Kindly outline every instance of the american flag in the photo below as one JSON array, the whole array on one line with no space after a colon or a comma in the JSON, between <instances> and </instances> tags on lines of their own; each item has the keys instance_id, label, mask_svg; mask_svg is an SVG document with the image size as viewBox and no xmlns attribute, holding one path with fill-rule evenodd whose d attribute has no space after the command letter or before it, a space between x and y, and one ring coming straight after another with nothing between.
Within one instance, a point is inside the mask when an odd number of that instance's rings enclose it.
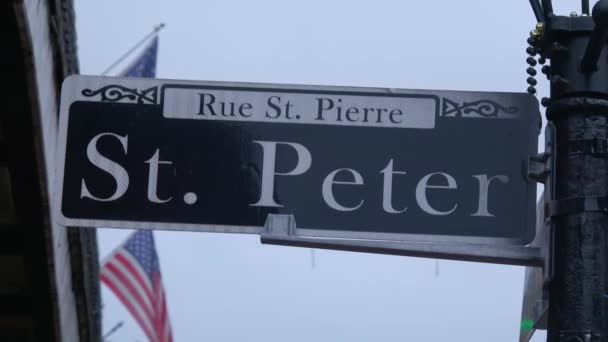
<instances>
[{"instance_id":1,"label":"american flag","mask_svg":"<svg viewBox=\"0 0 608 342\"><path fill-rule=\"evenodd\" d=\"M164 290L161 279L161 274L152 231L148 230L141 230L134 233L120 246L111 253L104 261L101 268L101 281L118 297L138 323L151 342L171 342L173 338L167 308Z\"/></svg>"},{"instance_id":2,"label":"american flag","mask_svg":"<svg viewBox=\"0 0 608 342\"><path fill-rule=\"evenodd\" d=\"M156 73L157 56L158 46L158 36L154 36L148 45L134 61L128 66L123 71L119 76L126 77L137 77L154 78Z\"/></svg>"},{"instance_id":3,"label":"american flag","mask_svg":"<svg viewBox=\"0 0 608 342\"><path fill-rule=\"evenodd\" d=\"M135 232L120 246L113 251L102 263L100 275L102 281L119 299L128 310L138 323L151 342L173 342L171 327L167 309L165 294L161 279L161 274L152 231L148 230L141 230ZM125 77L143 77L154 78L156 73L156 66L158 46L158 36L155 36L141 54L119 75Z\"/></svg>"}]
</instances>

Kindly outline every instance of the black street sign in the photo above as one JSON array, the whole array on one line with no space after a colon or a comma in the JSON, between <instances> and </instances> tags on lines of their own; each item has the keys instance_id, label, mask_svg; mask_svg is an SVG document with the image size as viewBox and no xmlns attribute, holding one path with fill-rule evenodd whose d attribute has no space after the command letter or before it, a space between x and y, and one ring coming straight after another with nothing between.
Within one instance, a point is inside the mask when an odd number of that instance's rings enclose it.
<instances>
[{"instance_id":1,"label":"black street sign","mask_svg":"<svg viewBox=\"0 0 608 342\"><path fill-rule=\"evenodd\" d=\"M268 214L290 214L295 216L299 235L305 236L427 241L444 241L523 245L533 240L535 228L536 183L526 180L526 158L536 153L540 119L537 101L528 94L257 84L72 76L63 83L58 151L59 167L56 176L56 215L63 225L76 226L193 230L238 233L261 233Z\"/></svg>"}]
</instances>

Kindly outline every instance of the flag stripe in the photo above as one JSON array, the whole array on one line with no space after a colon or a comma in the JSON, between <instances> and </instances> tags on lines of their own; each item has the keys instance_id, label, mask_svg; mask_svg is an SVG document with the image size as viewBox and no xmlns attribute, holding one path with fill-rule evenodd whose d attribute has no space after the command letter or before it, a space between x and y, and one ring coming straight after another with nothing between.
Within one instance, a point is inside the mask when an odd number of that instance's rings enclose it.
<instances>
[{"instance_id":1,"label":"flag stripe","mask_svg":"<svg viewBox=\"0 0 608 342\"><path fill-rule=\"evenodd\" d=\"M164 298L164 292L161 287L161 295L160 295L162 299L161 304L160 315L161 319L160 319L162 326L162 335L166 338L164 339L168 340L170 332L169 319L168 321L167 314L167 309L166 304Z\"/></svg>"},{"instance_id":2,"label":"flag stripe","mask_svg":"<svg viewBox=\"0 0 608 342\"><path fill-rule=\"evenodd\" d=\"M157 336L163 336L162 332L162 328L160 324L161 312L160 314L159 304L161 303L161 299L158 295L157 279L157 275L155 272L154 276L153 285L155 293L155 300L154 305L157 316L154 321L154 326Z\"/></svg>"},{"instance_id":3,"label":"flag stripe","mask_svg":"<svg viewBox=\"0 0 608 342\"><path fill-rule=\"evenodd\" d=\"M112 279L111 275L106 274L102 274L101 277L102 282L108 286L119 299L135 319L138 323L151 342L156 342L156 336L150 326L148 320L144 319L140 308L138 308L129 300L125 294L126 293L120 284L120 283L115 281L115 279Z\"/></svg>"},{"instance_id":4,"label":"flag stripe","mask_svg":"<svg viewBox=\"0 0 608 342\"><path fill-rule=\"evenodd\" d=\"M111 273L125 288L132 298L137 302L144 312L149 320L152 321L154 318L154 309L151 302L151 298L146 298L136 287L132 281L131 277L125 274L112 263L109 263L105 265L103 274Z\"/></svg>"},{"instance_id":5,"label":"flag stripe","mask_svg":"<svg viewBox=\"0 0 608 342\"><path fill-rule=\"evenodd\" d=\"M157 289L159 302L158 306L159 318L159 335L164 337L165 340L169 340L170 334L170 324L168 318L165 297L164 289L161 282L159 273L155 275L155 288Z\"/></svg>"},{"instance_id":6,"label":"flag stripe","mask_svg":"<svg viewBox=\"0 0 608 342\"><path fill-rule=\"evenodd\" d=\"M138 266L138 262L129 254L119 250L116 254L115 259L123 266L136 278L137 282L144 290L147 297L151 299L155 297L152 292L152 285L146 278L145 272Z\"/></svg>"}]
</instances>

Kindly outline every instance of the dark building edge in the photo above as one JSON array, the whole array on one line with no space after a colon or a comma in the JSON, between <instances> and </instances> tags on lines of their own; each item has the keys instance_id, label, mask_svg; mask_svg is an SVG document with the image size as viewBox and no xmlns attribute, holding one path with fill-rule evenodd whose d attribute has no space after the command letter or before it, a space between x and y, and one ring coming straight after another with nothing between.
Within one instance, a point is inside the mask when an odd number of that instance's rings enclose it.
<instances>
[{"instance_id":1,"label":"dark building edge","mask_svg":"<svg viewBox=\"0 0 608 342\"><path fill-rule=\"evenodd\" d=\"M79 321L79 328L81 341L101 341L102 333L101 320L102 316L99 274L99 258L97 244L96 229L70 229L68 233L72 270L72 281L75 293L83 294L83 296L76 296L76 302ZM56 52L56 76L61 75L56 81L58 89L65 78L70 75L79 73L79 68L77 52L77 36L75 26L75 15L73 0L53 0L54 6L50 6L51 22L55 24L54 39L57 45Z\"/></svg>"},{"instance_id":2,"label":"dark building edge","mask_svg":"<svg viewBox=\"0 0 608 342\"><path fill-rule=\"evenodd\" d=\"M27 291L20 295L0 296L0 306L13 303L15 313L31 317L31 332L26 336L34 341L61 341L63 334L59 316L61 307L55 275L58 271L54 262L52 226L49 210L48 182L44 157L43 140L41 136L42 124L35 119L40 113L36 90L36 74L31 37L29 35L24 1L7 1L2 6L6 36L2 40L14 42L9 48L11 59L7 66L13 66L7 73L12 76L14 89L7 94L12 103L7 114L0 116L6 137L4 153L11 172L17 222L7 235L0 235L6 244L18 249L24 257ZM80 341L101 341L101 307L99 277L99 267L96 234L95 229L69 229L67 233L73 295ZM72 0L47 1L50 37L54 61L53 75L58 104L60 86L63 79L69 75L78 72L78 65L74 9ZM15 151L9 146L20 146Z\"/></svg>"}]
</instances>

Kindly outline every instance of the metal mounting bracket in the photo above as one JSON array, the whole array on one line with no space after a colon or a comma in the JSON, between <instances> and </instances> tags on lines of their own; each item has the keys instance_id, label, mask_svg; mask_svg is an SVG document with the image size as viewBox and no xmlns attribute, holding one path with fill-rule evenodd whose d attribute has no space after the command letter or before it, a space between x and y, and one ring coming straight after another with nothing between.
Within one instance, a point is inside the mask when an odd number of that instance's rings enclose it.
<instances>
[{"instance_id":1,"label":"metal mounting bracket","mask_svg":"<svg viewBox=\"0 0 608 342\"><path fill-rule=\"evenodd\" d=\"M552 156L550 152L544 152L539 154L529 157L527 164L527 177L539 183L546 183L549 176L551 172L552 166Z\"/></svg>"},{"instance_id":2,"label":"metal mounting bracket","mask_svg":"<svg viewBox=\"0 0 608 342\"><path fill-rule=\"evenodd\" d=\"M262 236L287 237L296 235L296 226L295 219L293 215L274 214L269 214L266 219L265 226L265 230Z\"/></svg>"},{"instance_id":3,"label":"metal mounting bracket","mask_svg":"<svg viewBox=\"0 0 608 342\"><path fill-rule=\"evenodd\" d=\"M430 258L500 264L542 267L544 261L541 247L533 246L493 245L472 244L400 241L324 238L304 237L298 236L294 215L285 215L269 214L266 219L265 230L261 235L261 243L275 245L368 253Z\"/></svg>"}]
</instances>

